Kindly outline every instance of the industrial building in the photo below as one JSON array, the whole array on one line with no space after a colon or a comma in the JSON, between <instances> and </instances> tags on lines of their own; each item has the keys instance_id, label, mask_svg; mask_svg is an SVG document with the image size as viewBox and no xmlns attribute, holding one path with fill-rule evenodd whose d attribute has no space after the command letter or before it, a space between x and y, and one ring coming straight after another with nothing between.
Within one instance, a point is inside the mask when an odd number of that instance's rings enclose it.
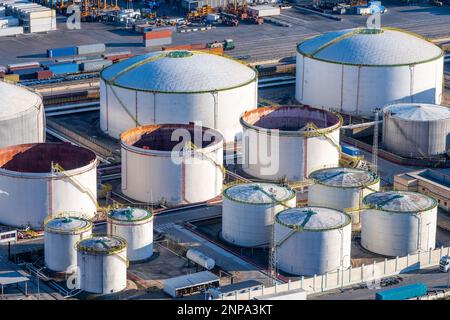
<instances>
[{"instance_id":1,"label":"industrial building","mask_svg":"<svg viewBox=\"0 0 450 320\"><path fill-rule=\"evenodd\" d=\"M218 131L204 127L180 124L165 124L163 125L150 125L139 127L126 131L121 135L122 179L122 192L130 198L146 203L154 203L170 205L175 205L207 201L221 194L223 177L223 137ZM197 188L200 181L203 188ZM199 141L196 140L199 134Z\"/></svg>"},{"instance_id":2,"label":"industrial building","mask_svg":"<svg viewBox=\"0 0 450 320\"><path fill-rule=\"evenodd\" d=\"M441 48L412 33L388 28L376 29L357 28L329 32L303 41L297 46L296 99L301 103L349 114L354 114L371 117L373 109L396 103L423 103L440 104L442 99L443 79L443 64L444 56Z\"/></svg>"},{"instance_id":3,"label":"industrial building","mask_svg":"<svg viewBox=\"0 0 450 320\"><path fill-rule=\"evenodd\" d=\"M427 251L435 248L437 219L437 201L430 197L416 192L400 191L391 191L387 192L378 192L370 194L363 199L363 203L368 207L361 214L361 245L366 249L375 253L387 256L404 256L422 251Z\"/></svg>"},{"instance_id":4,"label":"industrial building","mask_svg":"<svg viewBox=\"0 0 450 320\"><path fill-rule=\"evenodd\" d=\"M91 150L65 143L37 143L35 144L23 144L0 149L0 190L4 191L0 195L0 223L12 226L21 226L42 229L45 218L65 212L80 212L87 218L91 218L97 213L97 174L96 170L98 161L95 154Z\"/></svg>"},{"instance_id":5,"label":"industrial building","mask_svg":"<svg viewBox=\"0 0 450 320\"><path fill-rule=\"evenodd\" d=\"M257 107L257 74L255 70L237 61L217 55L199 52L181 51L163 51L137 56L115 64L103 70L101 74L100 87L100 124L102 131L117 139L121 133L137 126L149 124L200 122L200 125L219 130L229 142L234 141L235 137L239 138L242 129L239 123L240 113Z\"/></svg>"},{"instance_id":6,"label":"industrial building","mask_svg":"<svg viewBox=\"0 0 450 320\"><path fill-rule=\"evenodd\" d=\"M439 207L447 211L450 211L450 176L444 172L431 169L424 169L400 174L394 176L394 190L418 192L436 199Z\"/></svg>"},{"instance_id":7,"label":"industrial building","mask_svg":"<svg viewBox=\"0 0 450 320\"><path fill-rule=\"evenodd\" d=\"M332 209L320 207L298 207L284 210L275 216L275 236L276 254L278 262L278 268L286 273L298 275L308 275L323 274L327 272L334 272L338 269L345 269L350 266L351 236L351 217L346 213Z\"/></svg>"},{"instance_id":8,"label":"industrial building","mask_svg":"<svg viewBox=\"0 0 450 320\"><path fill-rule=\"evenodd\" d=\"M274 184L262 183L246 183L236 185L226 188L223 192L222 227L222 237L227 241L237 246L250 247L263 247L269 245L271 240L271 235L275 214L287 208L295 207L296 203L296 194L294 190L288 187Z\"/></svg>"},{"instance_id":9,"label":"industrial building","mask_svg":"<svg viewBox=\"0 0 450 320\"><path fill-rule=\"evenodd\" d=\"M7 147L19 144L30 143L37 143L44 142L45 138L45 123L44 108L41 96L24 87L14 85L1 81L0 82L0 148Z\"/></svg>"},{"instance_id":10,"label":"industrial building","mask_svg":"<svg viewBox=\"0 0 450 320\"><path fill-rule=\"evenodd\" d=\"M290 181L304 181L312 171L327 167L334 167L339 165L340 142L339 130L342 124L342 118L337 114L324 110L312 108L308 106L282 106L280 107L263 107L245 112L240 119L243 129L243 170L248 174L257 178L273 181L283 179Z\"/></svg>"},{"instance_id":11,"label":"industrial building","mask_svg":"<svg viewBox=\"0 0 450 320\"><path fill-rule=\"evenodd\" d=\"M414 103L416 104L405 103L392 105L383 109L383 145L385 149L391 152L404 157L428 157L441 155L445 155L450 149L450 109L446 107L437 105Z\"/></svg>"}]
</instances>

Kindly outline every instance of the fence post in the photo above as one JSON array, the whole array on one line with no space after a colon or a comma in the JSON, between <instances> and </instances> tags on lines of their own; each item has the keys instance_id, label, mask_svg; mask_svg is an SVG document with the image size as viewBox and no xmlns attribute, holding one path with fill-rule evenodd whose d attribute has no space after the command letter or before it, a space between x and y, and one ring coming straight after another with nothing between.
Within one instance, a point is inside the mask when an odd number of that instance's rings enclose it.
<instances>
[{"instance_id":1,"label":"fence post","mask_svg":"<svg viewBox=\"0 0 450 320\"><path fill-rule=\"evenodd\" d=\"M340 270L338 267L337 272L337 283L336 283L339 288L340 278Z\"/></svg>"},{"instance_id":2,"label":"fence post","mask_svg":"<svg viewBox=\"0 0 450 320\"><path fill-rule=\"evenodd\" d=\"M395 267L395 272L397 272L398 268L398 256L396 256Z\"/></svg>"},{"instance_id":3,"label":"fence post","mask_svg":"<svg viewBox=\"0 0 450 320\"><path fill-rule=\"evenodd\" d=\"M406 257L407 261L407 267L409 267L409 252Z\"/></svg>"},{"instance_id":4,"label":"fence post","mask_svg":"<svg viewBox=\"0 0 450 320\"><path fill-rule=\"evenodd\" d=\"M277 292L278 283L276 282L275 282L275 295Z\"/></svg>"},{"instance_id":5,"label":"fence post","mask_svg":"<svg viewBox=\"0 0 450 320\"><path fill-rule=\"evenodd\" d=\"M352 281L352 267L350 264L349 271L349 285Z\"/></svg>"},{"instance_id":6,"label":"fence post","mask_svg":"<svg viewBox=\"0 0 450 320\"><path fill-rule=\"evenodd\" d=\"M387 269L387 258L385 258L384 263L384 275L386 275Z\"/></svg>"},{"instance_id":7,"label":"fence post","mask_svg":"<svg viewBox=\"0 0 450 320\"><path fill-rule=\"evenodd\" d=\"M316 274L314 274L313 281L313 292L315 292L316 282Z\"/></svg>"},{"instance_id":8,"label":"fence post","mask_svg":"<svg viewBox=\"0 0 450 320\"><path fill-rule=\"evenodd\" d=\"M328 272L326 272L325 275L325 288L329 287L328 286Z\"/></svg>"},{"instance_id":9,"label":"fence post","mask_svg":"<svg viewBox=\"0 0 450 320\"><path fill-rule=\"evenodd\" d=\"M361 282L365 281L364 280L364 264L362 264L361 267Z\"/></svg>"},{"instance_id":10,"label":"fence post","mask_svg":"<svg viewBox=\"0 0 450 320\"><path fill-rule=\"evenodd\" d=\"M288 292L290 290L291 284L291 279L289 279L288 284Z\"/></svg>"},{"instance_id":11,"label":"fence post","mask_svg":"<svg viewBox=\"0 0 450 320\"><path fill-rule=\"evenodd\" d=\"M321 292L325 291L324 290L324 276L322 273L321 278Z\"/></svg>"},{"instance_id":12,"label":"fence post","mask_svg":"<svg viewBox=\"0 0 450 320\"><path fill-rule=\"evenodd\" d=\"M421 250L419 250L418 253L418 258L419 270L421 266L421 262L420 258L421 254Z\"/></svg>"},{"instance_id":13,"label":"fence post","mask_svg":"<svg viewBox=\"0 0 450 320\"><path fill-rule=\"evenodd\" d=\"M302 276L301 279L301 289L305 288L304 287L304 276Z\"/></svg>"},{"instance_id":14,"label":"fence post","mask_svg":"<svg viewBox=\"0 0 450 320\"><path fill-rule=\"evenodd\" d=\"M429 266L431 264L432 250L433 249L429 248Z\"/></svg>"}]
</instances>

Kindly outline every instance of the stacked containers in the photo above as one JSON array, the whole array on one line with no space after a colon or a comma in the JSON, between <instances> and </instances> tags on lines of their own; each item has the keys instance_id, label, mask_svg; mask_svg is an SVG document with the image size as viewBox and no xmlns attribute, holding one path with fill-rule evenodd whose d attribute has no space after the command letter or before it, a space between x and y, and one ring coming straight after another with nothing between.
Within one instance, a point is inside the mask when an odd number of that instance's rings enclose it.
<instances>
[{"instance_id":1,"label":"stacked containers","mask_svg":"<svg viewBox=\"0 0 450 320\"><path fill-rule=\"evenodd\" d=\"M78 51L77 52L77 47L65 47L63 48L58 48L48 49L47 52L47 56L51 58L58 57L69 56L73 56L77 55Z\"/></svg>"},{"instance_id":2,"label":"stacked containers","mask_svg":"<svg viewBox=\"0 0 450 320\"><path fill-rule=\"evenodd\" d=\"M88 60L80 63L80 70L86 72L90 72L99 71L108 66L112 65L113 61L106 59L94 59L92 60Z\"/></svg>"},{"instance_id":3,"label":"stacked containers","mask_svg":"<svg viewBox=\"0 0 450 320\"><path fill-rule=\"evenodd\" d=\"M172 43L172 30L168 29L165 29L161 30L156 30L148 32L143 33L143 39L144 45L145 47L154 46L158 46L167 45Z\"/></svg>"},{"instance_id":4,"label":"stacked containers","mask_svg":"<svg viewBox=\"0 0 450 320\"><path fill-rule=\"evenodd\" d=\"M54 75L62 74L75 73L79 72L79 65L76 63L73 62L69 63L63 63L51 65L48 68L48 70L52 71Z\"/></svg>"},{"instance_id":5,"label":"stacked containers","mask_svg":"<svg viewBox=\"0 0 450 320\"><path fill-rule=\"evenodd\" d=\"M102 53L105 52L106 48L105 44L103 43L96 43L98 44L83 45L77 46L77 51L79 55L96 54Z\"/></svg>"}]
</instances>

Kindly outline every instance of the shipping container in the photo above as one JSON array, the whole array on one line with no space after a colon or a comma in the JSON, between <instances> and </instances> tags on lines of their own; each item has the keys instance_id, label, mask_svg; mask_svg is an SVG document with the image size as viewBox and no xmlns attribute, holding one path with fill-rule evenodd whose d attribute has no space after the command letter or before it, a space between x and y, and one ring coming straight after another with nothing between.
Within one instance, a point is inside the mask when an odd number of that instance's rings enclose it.
<instances>
[{"instance_id":1,"label":"shipping container","mask_svg":"<svg viewBox=\"0 0 450 320\"><path fill-rule=\"evenodd\" d=\"M36 68L41 66L39 62L34 62L34 61L32 62L25 62L21 63L9 64L7 66L9 71L24 69Z\"/></svg>"},{"instance_id":2,"label":"shipping container","mask_svg":"<svg viewBox=\"0 0 450 320\"><path fill-rule=\"evenodd\" d=\"M53 72L50 70L41 70L36 73L36 79L41 80L45 79L49 79L53 76Z\"/></svg>"},{"instance_id":3,"label":"shipping container","mask_svg":"<svg viewBox=\"0 0 450 320\"><path fill-rule=\"evenodd\" d=\"M172 38L170 37L165 37L167 38L162 38L154 39L144 40L144 45L145 47L156 46L160 46L167 45L172 43Z\"/></svg>"},{"instance_id":4,"label":"shipping container","mask_svg":"<svg viewBox=\"0 0 450 320\"><path fill-rule=\"evenodd\" d=\"M0 37L5 36L14 36L25 33L24 32L23 29L23 27L19 26L21 27L16 27L0 28Z\"/></svg>"},{"instance_id":5,"label":"shipping container","mask_svg":"<svg viewBox=\"0 0 450 320\"><path fill-rule=\"evenodd\" d=\"M103 58L107 58L112 56L129 55L131 54L131 51L119 51L121 52L116 52L106 53L102 54L102 56Z\"/></svg>"},{"instance_id":6,"label":"shipping container","mask_svg":"<svg viewBox=\"0 0 450 320\"><path fill-rule=\"evenodd\" d=\"M0 28L12 27L19 26L19 19L14 17L7 16L5 17L0 18Z\"/></svg>"},{"instance_id":7,"label":"shipping container","mask_svg":"<svg viewBox=\"0 0 450 320\"><path fill-rule=\"evenodd\" d=\"M172 36L172 31L170 30L162 30L158 31L152 31L144 33L143 38L145 40L156 39L167 38Z\"/></svg>"},{"instance_id":8,"label":"shipping container","mask_svg":"<svg viewBox=\"0 0 450 320\"><path fill-rule=\"evenodd\" d=\"M17 83L19 80L19 75L15 74L5 74L4 76L4 80L10 82Z\"/></svg>"},{"instance_id":9,"label":"shipping container","mask_svg":"<svg viewBox=\"0 0 450 320\"><path fill-rule=\"evenodd\" d=\"M427 287L423 282L399 287L377 292L376 295L376 300L404 300L419 297L427 294Z\"/></svg>"},{"instance_id":10,"label":"shipping container","mask_svg":"<svg viewBox=\"0 0 450 320\"><path fill-rule=\"evenodd\" d=\"M98 44L83 45L77 46L78 52L79 55L86 54L97 54L105 52L106 48L105 44L103 43L96 43Z\"/></svg>"},{"instance_id":11,"label":"shipping container","mask_svg":"<svg viewBox=\"0 0 450 320\"><path fill-rule=\"evenodd\" d=\"M43 70L43 68L41 67L36 67L38 68L33 68L16 70L12 73L19 75L19 79L21 80L25 80L36 79L36 73Z\"/></svg>"},{"instance_id":12,"label":"shipping container","mask_svg":"<svg viewBox=\"0 0 450 320\"><path fill-rule=\"evenodd\" d=\"M89 60L81 63L80 66L80 70L86 72L90 72L99 71L108 66L112 64L112 62L111 60L103 59L97 59L95 60Z\"/></svg>"},{"instance_id":13,"label":"shipping container","mask_svg":"<svg viewBox=\"0 0 450 320\"><path fill-rule=\"evenodd\" d=\"M78 73L79 71L79 65L76 63L60 63L62 64L57 64L49 66L47 70L51 70L55 75L73 73Z\"/></svg>"},{"instance_id":14,"label":"shipping container","mask_svg":"<svg viewBox=\"0 0 450 320\"><path fill-rule=\"evenodd\" d=\"M277 7L265 5L262 5L258 6L248 7L248 10L247 10L250 15L255 15L259 17L277 16L281 14L280 7L277 6Z\"/></svg>"},{"instance_id":15,"label":"shipping container","mask_svg":"<svg viewBox=\"0 0 450 320\"><path fill-rule=\"evenodd\" d=\"M63 58L56 59L54 60L58 63L69 62L78 62L78 61L82 62L82 61L87 59L87 57L83 56L77 56L79 57Z\"/></svg>"},{"instance_id":16,"label":"shipping container","mask_svg":"<svg viewBox=\"0 0 450 320\"><path fill-rule=\"evenodd\" d=\"M58 48L48 49L47 52L47 56L51 58L54 57L58 57L69 56L73 55L73 56L77 55L77 47L65 47L63 48Z\"/></svg>"},{"instance_id":17,"label":"shipping container","mask_svg":"<svg viewBox=\"0 0 450 320\"><path fill-rule=\"evenodd\" d=\"M361 154L360 148L359 150L358 148L348 145L342 144L341 147L341 151L346 154L352 156L360 156Z\"/></svg>"}]
</instances>

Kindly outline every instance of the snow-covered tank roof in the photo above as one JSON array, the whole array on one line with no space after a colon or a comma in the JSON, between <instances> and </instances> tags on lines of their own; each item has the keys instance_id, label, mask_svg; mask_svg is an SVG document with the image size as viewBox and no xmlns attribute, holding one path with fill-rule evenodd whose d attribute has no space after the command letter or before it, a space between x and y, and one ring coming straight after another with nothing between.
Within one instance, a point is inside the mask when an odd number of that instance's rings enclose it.
<instances>
[{"instance_id":1,"label":"snow-covered tank roof","mask_svg":"<svg viewBox=\"0 0 450 320\"><path fill-rule=\"evenodd\" d=\"M246 203L253 204L270 204L278 202L282 202L287 201L291 199L296 196L295 191L288 187L275 184L265 183L248 183L244 184L240 184L226 188L223 192L224 196L233 201Z\"/></svg>"},{"instance_id":2,"label":"snow-covered tank roof","mask_svg":"<svg viewBox=\"0 0 450 320\"><path fill-rule=\"evenodd\" d=\"M183 51L159 51L130 58L104 69L101 73L101 77L107 82L117 86L142 91L173 93L193 93L226 90L245 85L255 80L257 75L255 70L237 61L217 55L199 52Z\"/></svg>"},{"instance_id":3,"label":"snow-covered tank roof","mask_svg":"<svg viewBox=\"0 0 450 320\"><path fill-rule=\"evenodd\" d=\"M13 117L32 108L38 108L42 103L41 97L37 94L25 88L0 81L0 119L3 119Z\"/></svg>"},{"instance_id":4,"label":"snow-covered tank roof","mask_svg":"<svg viewBox=\"0 0 450 320\"><path fill-rule=\"evenodd\" d=\"M84 231L88 230L92 228L92 222L86 219L79 217L70 216L66 217L57 217L50 220L46 223L45 228L45 232L62 233L80 233Z\"/></svg>"},{"instance_id":5,"label":"snow-covered tank roof","mask_svg":"<svg viewBox=\"0 0 450 320\"><path fill-rule=\"evenodd\" d=\"M401 103L388 106L383 109L384 113L389 113L391 117L400 118L398 119L413 121L432 121L448 119L450 118L450 108L442 106L432 104L416 103Z\"/></svg>"},{"instance_id":6,"label":"snow-covered tank roof","mask_svg":"<svg viewBox=\"0 0 450 320\"><path fill-rule=\"evenodd\" d=\"M138 208L133 208L127 207L129 208L122 208L113 210L109 212L108 217L109 218L115 220L127 222L135 222L145 220L152 218L152 213L146 210Z\"/></svg>"},{"instance_id":7,"label":"snow-covered tank roof","mask_svg":"<svg viewBox=\"0 0 450 320\"><path fill-rule=\"evenodd\" d=\"M313 180L317 183L322 184L327 186L347 188L366 186L371 185L379 181L379 177L374 173L366 170L354 168L338 167L328 168L322 169L312 172L308 177Z\"/></svg>"},{"instance_id":8,"label":"snow-covered tank roof","mask_svg":"<svg viewBox=\"0 0 450 320\"><path fill-rule=\"evenodd\" d=\"M78 242L77 246L77 250L89 253L96 254L111 254L116 253L122 251L126 248L127 244L125 240L116 236L95 236L90 238L84 239Z\"/></svg>"},{"instance_id":9,"label":"snow-covered tank roof","mask_svg":"<svg viewBox=\"0 0 450 320\"><path fill-rule=\"evenodd\" d=\"M370 194L363 199L363 203L368 206L379 210L395 212L417 212L426 211L436 207L437 203L433 198L416 192L404 191L389 191L387 192L376 192Z\"/></svg>"},{"instance_id":10,"label":"snow-covered tank roof","mask_svg":"<svg viewBox=\"0 0 450 320\"><path fill-rule=\"evenodd\" d=\"M315 231L321 231L341 228L351 223L351 217L346 213L333 209L321 207L299 207L297 208L292 208L282 211L276 215L275 219L277 223L296 230Z\"/></svg>"},{"instance_id":11,"label":"snow-covered tank roof","mask_svg":"<svg viewBox=\"0 0 450 320\"><path fill-rule=\"evenodd\" d=\"M442 57L443 51L437 46L415 34L398 30L386 28L379 29L353 28L326 33L304 41L297 45L297 49L299 53L315 59L342 64L369 66L388 66L416 64L430 61Z\"/></svg>"}]
</instances>

